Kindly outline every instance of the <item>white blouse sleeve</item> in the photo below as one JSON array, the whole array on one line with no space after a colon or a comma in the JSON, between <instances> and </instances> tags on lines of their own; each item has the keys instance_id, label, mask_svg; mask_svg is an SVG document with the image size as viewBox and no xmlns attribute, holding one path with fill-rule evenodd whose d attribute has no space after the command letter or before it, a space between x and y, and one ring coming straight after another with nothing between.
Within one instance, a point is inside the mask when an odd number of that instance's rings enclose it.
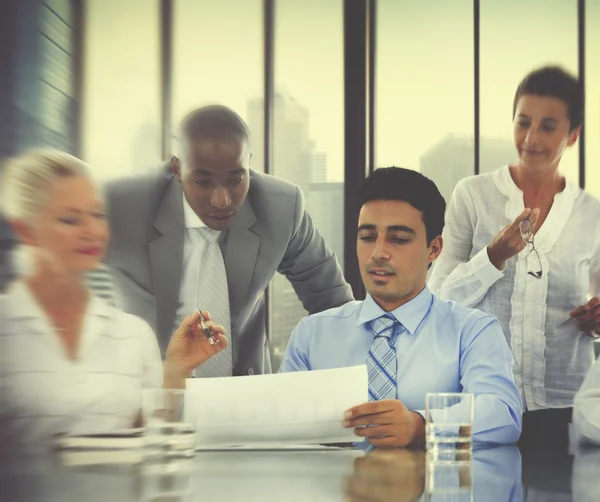
<instances>
[{"instance_id":1,"label":"white blouse sleeve","mask_svg":"<svg viewBox=\"0 0 600 502\"><path fill-rule=\"evenodd\" d=\"M470 258L473 246L473 234L476 220L484 211L477 212L473 199L464 180L457 184L447 209L443 234L444 247L441 254L435 264L429 283L431 291L445 300L453 300L465 307L472 307L480 301L494 283L505 275L490 262L486 247Z\"/></svg>"},{"instance_id":2,"label":"white blouse sleeve","mask_svg":"<svg viewBox=\"0 0 600 502\"><path fill-rule=\"evenodd\" d=\"M593 254L591 258L589 272L590 290L589 292L592 297L600 296L600 232L597 228L597 232L596 245ZM600 230L600 223L598 227Z\"/></svg>"},{"instance_id":3,"label":"white blouse sleeve","mask_svg":"<svg viewBox=\"0 0 600 502\"><path fill-rule=\"evenodd\" d=\"M600 445L600 359L592 367L579 391L576 395L574 401L573 420L573 424L578 440L582 442L592 442Z\"/></svg>"},{"instance_id":4,"label":"white blouse sleeve","mask_svg":"<svg viewBox=\"0 0 600 502\"><path fill-rule=\"evenodd\" d=\"M163 388L163 366L161 358L159 346L155 334L149 325L144 321L140 321L140 333L142 349L143 363L142 388Z\"/></svg>"}]
</instances>

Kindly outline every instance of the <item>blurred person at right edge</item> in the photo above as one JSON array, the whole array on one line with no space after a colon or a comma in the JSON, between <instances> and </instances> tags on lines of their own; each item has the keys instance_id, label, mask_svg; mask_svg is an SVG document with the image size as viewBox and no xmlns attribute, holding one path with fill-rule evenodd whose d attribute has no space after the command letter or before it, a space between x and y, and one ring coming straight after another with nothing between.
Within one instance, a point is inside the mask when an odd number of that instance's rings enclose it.
<instances>
[{"instance_id":1,"label":"blurred person at right edge","mask_svg":"<svg viewBox=\"0 0 600 502\"><path fill-rule=\"evenodd\" d=\"M480 309L498 318L515 357L514 375L524 402L523 430L520 440L522 450L565 453L568 448L568 426L572 419L573 400L594 360L593 341L600 329L600 202L559 173L559 165L566 149L575 145L581 131L583 112L583 93L580 81L560 67L548 66L530 72L517 87L513 105L513 131L518 160L491 173L465 178L457 184L448 207L443 235L445 247L432 273L429 284L432 291L445 300L453 300L464 306Z\"/></svg>"}]
</instances>

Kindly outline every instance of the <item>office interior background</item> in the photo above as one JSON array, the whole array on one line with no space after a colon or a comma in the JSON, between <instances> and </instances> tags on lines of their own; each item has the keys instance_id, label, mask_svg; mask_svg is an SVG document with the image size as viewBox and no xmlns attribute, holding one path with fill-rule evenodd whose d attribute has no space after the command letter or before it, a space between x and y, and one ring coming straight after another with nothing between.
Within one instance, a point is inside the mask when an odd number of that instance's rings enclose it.
<instances>
[{"instance_id":1,"label":"office interior background","mask_svg":"<svg viewBox=\"0 0 600 502\"><path fill-rule=\"evenodd\" d=\"M587 92L582 140L566 154L560 167L567 177L600 198L600 0L44 0L2 0L0 22L0 160L32 147L47 146L68 151L88 161L99 181L155 169L175 151L177 123L187 111L204 104L219 103L232 107L248 122L253 138L252 168L290 180L302 188L309 211L317 227L339 259L357 297L364 295L355 258L356 194L361 181L374 168L392 165L418 170L436 182L447 202L457 181L467 176L491 171L516 159L512 138L512 100L517 84L528 71L545 64L558 64L580 76ZM278 368L290 332L305 313L287 279L277 276L269 290L269 331L274 370ZM10 237L4 228L1 249L8 249Z\"/></svg>"}]
</instances>

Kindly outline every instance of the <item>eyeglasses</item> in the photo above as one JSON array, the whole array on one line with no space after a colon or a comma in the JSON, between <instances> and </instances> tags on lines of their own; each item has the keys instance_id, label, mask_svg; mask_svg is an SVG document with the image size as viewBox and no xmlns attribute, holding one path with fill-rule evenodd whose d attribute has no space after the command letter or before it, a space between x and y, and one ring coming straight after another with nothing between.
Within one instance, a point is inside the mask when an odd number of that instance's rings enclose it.
<instances>
[{"instance_id":1,"label":"eyeglasses","mask_svg":"<svg viewBox=\"0 0 600 502\"><path fill-rule=\"evenodd\" d=\"M535 253L535 257L537 258L537 267L533 270L528 270L528 274L538 279L542 278L542 269L541 260L538 252L535 247L534 240L534 232L533 225L528 217L520 222L519 226L522 239L527 243L531 245L530 253Z\"/></svg>"}]
</instances>

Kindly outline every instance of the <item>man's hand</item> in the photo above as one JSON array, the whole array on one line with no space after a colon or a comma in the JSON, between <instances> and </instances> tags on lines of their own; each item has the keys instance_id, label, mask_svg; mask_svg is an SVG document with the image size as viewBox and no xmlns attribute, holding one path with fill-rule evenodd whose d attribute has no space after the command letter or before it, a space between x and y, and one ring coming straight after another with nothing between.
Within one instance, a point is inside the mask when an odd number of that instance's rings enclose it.
<instances>
[{"instance_id":1,"label":"man's hand","mask_svg":"<svg viewBox=\"0 0 600 502\"><path fill-rule=\"evenodd\" d=\"M499 270L503 270L506 262L510 258L516 255L525 248L527 244L523 239L520 228L521 222L529 218L533 229L535 229L536 224L539 213L539 209L532 209L526 208L513 222L502 229L492 240L487 249L489 260Z\"/></svg>"},{"instance_id":2,"label":"man's hand","mask_svg":"<svg viewBox=\"0 0 600 502\"><path fill-rule=\"evenodd\" d=\"M594 297L587 303L570 312L570 316L575 319L575 321L580 330L585 332L590 336L597 337L596 332L600 331L600 300L598 297Z\"/></svg>"},{"instance_id":3,"label":"man's hand","mask_svg":"<svg viewBox=\"0 0 600 502\"><path fill-rule=\"evenodd\" d=\"M226 347L228 342L224 334L224 328L210 321L210 313L202 312L206 324L216 342L211 345L199 323L199 313L195 312L190 316L186 317L172 336L166 352L165 368L169 368L169 373L174 374L180 371L184 378L190 376L193 370Z\"/></svg>"},{"instance_id":4,"label":"man's hand","mask_svg":"<svg viewBox=\"0 0 600 502\"><path fill-rule=\"evenodd\" d=\"M354 427L356 436L367 437L372 446L383 447L404 447L410 445L419 445L425 442L425 423L423 418L420 414L408 410L401 401L392 399L366 403L349 409L345 413L344 427L349 428Z\"/></svg>"}]
</instances>

